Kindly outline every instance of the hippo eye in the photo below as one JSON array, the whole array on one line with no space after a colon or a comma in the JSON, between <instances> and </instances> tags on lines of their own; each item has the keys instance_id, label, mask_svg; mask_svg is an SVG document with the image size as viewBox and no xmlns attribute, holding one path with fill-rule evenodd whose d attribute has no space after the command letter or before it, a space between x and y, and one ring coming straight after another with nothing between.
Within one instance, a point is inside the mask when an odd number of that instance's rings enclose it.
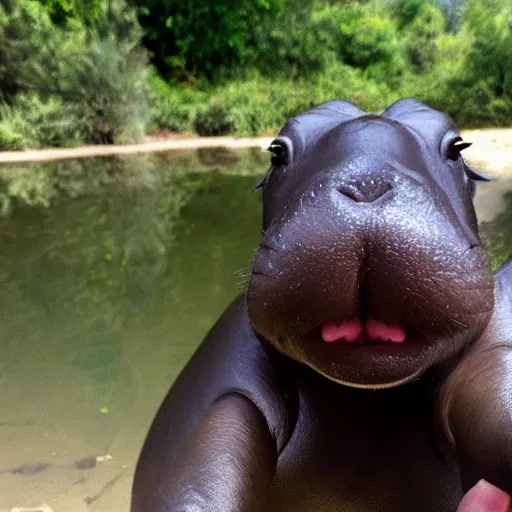
<instances>
[{"instance_id":1,"label":"hippo eye","mask_svg":"<svg viewBox=\"0 0 512 512\"><path fill-rule=\"evenodd\" d=\"M462 138L458 137L451 142L447 150L447 158L453 161L458 161L461 156L461 152L466 149L472 145L472 143L462 141Z\"/></svg>"},{"instance_id":2,"label":"hippo eye","mask_svg":"<svg viewBox=\"0 0 512 512\"><path fill-rule=\"evenodd\" d=\"M271 167L267 174L259 184L253 190L258 190L264 188L268 181L271 174L274 169L278 169L287 166L290 159L291 145L286 137L280 137L272 142L268 149L271 154Z\"/></svg>"},{"instance_id":3,"label":"hippo eye","mask_svg":"<svg viewBox=\"0 0 512 512\"><path fill-rule=\"evenodd\" d=\"M288 152L286 146L280 143L272 143L268 149L271 154L271 166L277 168L282 167L288 164Z\"/></svg>"},{"instance_id":4,"label":"hippo eye","mask_svg":"<svg viewBox=\"0 0 512 512\"><path fill-rule=\"evenodd\" d=\"M461 162L465 173L471 182L480 181L492 181L492 179L481 174L470 167L462 156L461 152L472 145L472 143L464 142L460 136L459 136L450 140L445 150L446 158L454 162ZM471 186L474 193L474 182ZM446 136L445 141L449 138ZM445 145L444 140L443 145Z\"/></svg>"}]
</instances>

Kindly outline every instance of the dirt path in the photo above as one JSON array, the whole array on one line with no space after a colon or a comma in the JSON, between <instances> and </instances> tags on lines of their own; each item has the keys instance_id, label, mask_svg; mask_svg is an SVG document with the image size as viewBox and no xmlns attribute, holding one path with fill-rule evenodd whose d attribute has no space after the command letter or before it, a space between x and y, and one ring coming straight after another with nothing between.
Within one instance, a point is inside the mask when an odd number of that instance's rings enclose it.
<instances>
[{"instance_id":1,"label":"dirt path","mask_svg":"<svg viewBox=\"0 0 512 512\"><path fill-rule=\"evenodd\" d=\"M151 140L139 144L121 145L97 145L68 148L52 148L37 150L14 151L0 152L0 163L14 163L82 158L117 155L125 155L149 152L159 152L175 150L221 147L234 148L232 149L259 147L266 148L272 139L268 137L248 138L222 137L192 137L190 138L179 138L168 140Z\"/></svg>"},{"instance_id":2,"label":"dirt path","mask_svg":"<svg viewBox=\"0 0 512 512\"><path fill-rule=\"evenodd\" d=\"M150 138L141 144L85 146L72 148L53 148L38 150L0 152L0 163L15 163L41 161L46 161L116 155L125 155L141 153L204 148L223 147L235 149L256 147L265 148L271 142L271 137L238 138L234 137L209 137L181 136L179 134L171 138ZM486 129L482 130L469 130L461 132L464 138L474 143L472 147L465 153L467 157L482 164L485 168L491 168L500 173L505 167L510 166L512 159L512 129Z\"/></svg>"}]
</instances>

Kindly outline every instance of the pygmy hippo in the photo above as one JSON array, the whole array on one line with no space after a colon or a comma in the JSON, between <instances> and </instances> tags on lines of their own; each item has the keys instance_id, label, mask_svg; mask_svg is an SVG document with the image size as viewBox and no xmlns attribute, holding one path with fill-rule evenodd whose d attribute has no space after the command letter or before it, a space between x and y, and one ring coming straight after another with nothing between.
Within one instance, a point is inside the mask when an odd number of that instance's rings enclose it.
<instances>
[{"instance_id":1,"label":"pygmy hippo","mask_svg":"<svg viewBox=\"0 0 512 512\"><path fill-rule=\"evenodd\" d=\"M346 101L330 101L289 120L270 146L271 166L262 182L263 230L247 290L225 312L175 382L157 414L146 441L135 473L132 512L435 512L506 512L512 485L512 263L493 274L480 243L472 197L475 181L486 179L468 166L461 154L466 147L450 117L415 100L405 98L378 115L368 114Z\"/></svg>"}]
</instances>

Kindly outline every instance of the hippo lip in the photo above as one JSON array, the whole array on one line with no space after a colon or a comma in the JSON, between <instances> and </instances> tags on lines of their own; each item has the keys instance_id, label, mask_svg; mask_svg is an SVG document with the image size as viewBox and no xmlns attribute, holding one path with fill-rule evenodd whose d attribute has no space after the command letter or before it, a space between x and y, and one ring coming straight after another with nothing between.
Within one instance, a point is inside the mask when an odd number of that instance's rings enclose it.
<instances>
[{"instance_id":1,"label":"hippo lip","mask_svg":"<svg viewBox=\"0 0 512 512\"><path fill-rule=\"evenodd\" d=\"M353 343L347 343L342 341L327 343L322 339L321 325L296 340L294 346L299 351L295 353L298 359L333 381L352 387L368 388L373 389L392 387L413 380L423 373L439 355L439 340L430 339L414 332L409 331L405 340L400 343L394 343L379 341L372 341L362 338Z\"/></svg>"},{"instance_id":2,"label":"hippo lip","mask_svg":"<svg viewBox=\"0 0 512 512\"><path fill-rule=\"evenodd\" d=\"M336 365L336 361L345 360L347 356L356 357L359 361L374 365L376 360L407 359L411 361L415 359L422 359L435 350L438 344L436 340L423 336L417 332L408 329L405 341L398 343L380 340L371 340L363 334L353 342L348 343L343 340L327 343L323 340L321 329L323 327L319 326L297 339L294 345L299 347L306 359L330 366Z\"/></svg>"}]
</instances>

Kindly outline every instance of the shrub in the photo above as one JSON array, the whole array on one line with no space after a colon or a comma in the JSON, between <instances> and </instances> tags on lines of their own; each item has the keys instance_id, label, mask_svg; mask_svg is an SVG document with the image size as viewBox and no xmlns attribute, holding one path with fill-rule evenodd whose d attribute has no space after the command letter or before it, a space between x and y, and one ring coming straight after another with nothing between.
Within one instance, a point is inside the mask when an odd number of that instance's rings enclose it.
<instances>
[{"instance_id":1,"label":"shrub","mask_svg":"<svg viewBox=\"0 0 512 512\"><path fill-rule=\"evenodd\" d=\"M121 43L113 38L93 40L84 51L75 51L73 57L59 71L58 81L46 84L47 90L76 106L81 128L86 141L96 143L122 143L140 140L144 134L149 117L147 80L144 54L126 44Z\"/></svg>"},{"instance_id":2,"label":"shrub","mask_svg":"<svg viewBox=\"0 0 512 512\"><path fill-rule=\"evenodd\" d=\"M331 14L332 9L319 9L311 11L306 5L301 9L296 5L293 9L284 11L269 25L259 25L255 51L250 64L261 72L268 75L273 76L277 73L290 78L296 78L300 76L308 76L325 68L336 60L339 47L339 29L333 21Z\"/></svg>"},{"instance_id":3,"label":"shrub","mask_svg":"<svg viewBox=\"0 0 512 512\"><path fill-rule=\"evenodd\" d=\"M246 136L275 132L279 129L289 117L299 114L324 101L334 98L342 98L356 103L364 109L371 111L379 111L400 96L398 92L394 92L384 83L371 80L363 71L341 64L334 64L321 73L314 74L309 77L295 80L285 80L279 76L272 78L254 73L244 80L230 82L216 88L207 108L198 114L194 127L199 134L211 135L231 133Z\"/></svg>"},{"instance_id":4,"label":"shrub","mask_svg":"<svg viewBox=\"0 0 512 512\"><path fill-rule=\"evenodd\" d=\"M4 107L2 118L2 144L12 146L64 145L79 139L89 142L104 143L137 141L144 135L148 119L146 56L138 45L142 34L133 9L128 9L123 0L111 0L107 2L100 19L92 26L87 27L76 20L60 27L53 26L48 13L36 0L19 0L12 2L4 0L0 4L0 90L5 101L11 104L10 110Z\"/></svg>"},{"instance_id":5,"label":"shrub","mask_svg":"<svg viewBox=\"0 0 512 512\"><path fill-rule=\"evenodd\" d=\"M49 17L42 7L36 1L26 0L9 1L2 0L0 5L0 91L4 100L9 100L17 93L26 89L30 84L33 65L42 61L44 49L48 44L52 44L56 34Z\"/></svg>"},{"instance_id":6,"label":"shrub","mask_svg":"<svg viewBox=\"0 0 512 512\"><path fill-rule=\"evenodd\" d=\"M83 142L82 136L73 105L65 105L58 97L50 97L43 101L34 93L18 94L11 105L4 104L0 109L0 132L14 135L9 143L8 137L4 137L4 149L20 149L29 147L34 148L44 146L71 146Z\"/></svg>"},{"instance_id":7,"label":"shrub","mask_svg":"<svg viewBox=\"0 0 512 512\"><path fill-rule=\"evenodd\" d=\"M37 129L26 117L25 113L20 109L4 104L0 108L0 150L19 150L28 147L38 147L39 143Z\"/></svg>"},{"instance_id":8,"label":"shrub","mask_svg":"<svg viewBox=\"0 0 512 512\"><path fill-rule=\"evenodd\" d=\"M194 120L194 128L199 135L206 136L217 136L229 134L234 132L236 128L234 121L228 108L222 104L216 103L212 103L197 114Z\"/></svg>"},{"instance_id":9,"label":"shrub","mask_svg":"<svg viewBox=\"0 0 512 512\"><path fill-rule=\"evenodd\" d=\"M396 35L396 29L392 21L381 16L368 15L362 7L357 7L350 9L340 9L340 15L336 19L339 25L340 35L340 53L344 62L354 67L365 68L375 64L382 63L392 65L394 57L399 50L399 44Z\"/></svg>"},{"instance_id":10,"label":"shrub","mask_svg":"<svg viewBox=\"0 0 512 512\"><path fill-rule=\"evenodd\" d=\"M150 97L151 119L150 125L152 129L162 128L180 132L187 132L193 130L193 122L199 109L203 108L207 100L205 93L199 90L190 88L182 87L176 84L172 86L159 76L154 69L152 70L149 81L150 91Z\"/></svg>"},{"instance_id":11,"label":"shrub","mask_svg":"<svg viewBox=\"0 0 512 512\"><path fill-rule=\"evenodd\" d=\"M409 60L414 68L419 72L424 72L433 68L435 64L438 53L438 41L445 28L444 16L438 7L427 3L423 3L420 8L415 17L405 28L406 48Z\"/></svg>"},{"instance_id":12,"label":"shrub","mask_svg":"<svg viewBox=\"0 0 512 512\"><path fill-rule=\"evenodd\" d=\"M58 25L65 25L69 20L76 19L88 26L92 25L104 16L104 0L38 0L42 4L54 23Z\"/></svg>"},{"instance_id":13,"label":"shrub","mask_svg":"<svg viewBox=\"0 0 512 512\"><path fill-rule=\"evenodd\" d=\"M255 43L256 35L260 27L273 19L283 8L283 0L218 0L214 2L210 0L192 0L187 2L156 0L144 0L137 3L140 21L145 30L144 42L153 55L153 60L158 69L166 76L170 70L187 70L212 77L218 67L232 68L245 64L251 58Z\"/></svg>"}]
</instances>

